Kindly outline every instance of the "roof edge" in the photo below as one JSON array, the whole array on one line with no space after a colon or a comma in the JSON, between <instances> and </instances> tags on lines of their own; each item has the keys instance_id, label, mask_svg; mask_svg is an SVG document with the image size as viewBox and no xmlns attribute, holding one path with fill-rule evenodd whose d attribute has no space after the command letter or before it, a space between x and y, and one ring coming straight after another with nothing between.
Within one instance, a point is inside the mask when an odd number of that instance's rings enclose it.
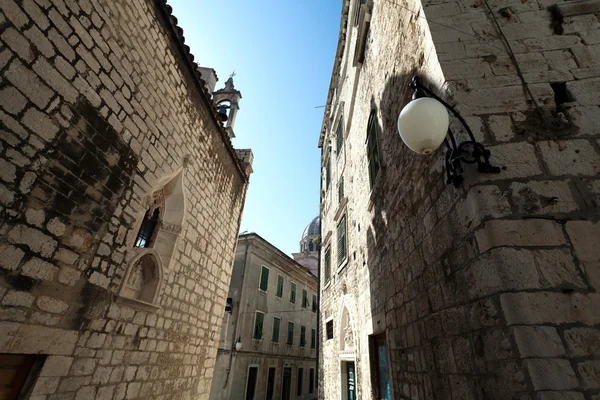
<instances>
[{"instance_id":1,"label":"roof edge","mask_svg":"<svg viewBox=\"0 0 600 400\"><path fill-rule=\"evenodd\" d=\"M168 4L168 0L153 0L158 9L161 17L165 26L175 38L175 43L193 80L202 100L210 111L213 120L218 130L228 152L233 160L237 170L241 177L244 183L249 183L249 178L244 171L242 164L237 155L228 134L225 129L221 124L215 107L211 99L211 94L206 91L205 82L198 71L198 65L194 60L195 57L191 54L190 49L185 43L185 38L183 34L183 29L177 25L178 21L174 15L172 7Z\"/></svg>"}]
</instances>

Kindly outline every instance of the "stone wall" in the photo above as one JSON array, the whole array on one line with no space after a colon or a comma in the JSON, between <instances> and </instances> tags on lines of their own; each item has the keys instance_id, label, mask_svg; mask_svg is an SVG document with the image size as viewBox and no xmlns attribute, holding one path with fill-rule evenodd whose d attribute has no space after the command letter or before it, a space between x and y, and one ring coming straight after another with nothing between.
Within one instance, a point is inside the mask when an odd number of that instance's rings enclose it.
<instances>
[{"instance_id":1,"label":"stone wall","mask_svg":"<svg viewBox=\"0 0 600 400\"><path fill-rule=\"evenodd\" d=\"M594 399L600 389L598 310L600 306L598 201L600 167L598 70L594 63L600 24L596 14L556 17L546 10L549 1L490 1L490 6L508 40L540 112L527 95L489 14L481 1L375 1L363 67L352 66L358 29L349 24L342 36L343 54L333 72L332 87L340 83L324 119L323 168L330 150L333 169L331 187L322 197L322 231L324 252L331 245L333 261L336 257L336 215L347 214L349 259L339 272L334 266L332 283L321 290L322 321L334 320L334 339L322 341L322 398L337 398L341 385L339 326L344 308L349 310L355 335L358 397L369 398L372 389L368 349L369 334L386 332L394 398L510 399ZM446 185L441 151L429 157L414 155L401 141L396 128L397 116L410 97L409 79L416 72L425 78L427 85L456 105L477 136L492 151L492 162L503 169L499 175L478 174L473 166L466 167L466 181L459 189ZM373 107L377 109L382 163L381 180L371 192L365 143L368 116ZM335 154L335 121L342 114L346 136L341 154ZM337 198L336 185L342 176L347 204ZM344 2L351 17L355 2ZM462 129L453 121L455 133Z\"/></svg>"},{"instance_id":2,"label":"stone wall","mask_svg":"<svg viewBox=\"0 0 600 400\"><path fill-rule=\"evenodd\" d=\"M217 344L246 188L248 165L241 165L223 129L219 126L208 94L203 92L181 34L164 1L60 0L1 0L0 13L0 352L47 355L38 377L34 377L30 393L32 399L208 398ZM161 261L158 299L143 310L118 303L129 263L136 253L133 246L151 194L176 175L182 184L179 210L183 221L177 226L160 225L170 231L172 255ZM251 163L251 153L245 154L245 164Z\"/></svg>"}]
</instances>

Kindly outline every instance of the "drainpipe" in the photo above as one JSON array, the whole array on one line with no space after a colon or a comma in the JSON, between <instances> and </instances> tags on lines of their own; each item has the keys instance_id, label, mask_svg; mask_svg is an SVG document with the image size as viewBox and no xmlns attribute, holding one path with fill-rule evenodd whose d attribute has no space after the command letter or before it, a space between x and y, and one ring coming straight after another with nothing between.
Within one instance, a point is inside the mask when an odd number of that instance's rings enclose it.
<instances>
[{"instance_id":1,"label":"drainpipe","mask_svg":"<svg viewBox=\"0 0 600 400\"><path fill-rule=\"evenodd\" d=\"M245 238L245 247L244 262L242 268L241 280L240 285L239 298L237 304L237 309L236 322L233 328L232 337L228 367L226 371L226 377L224 383L223 388L226 388L228 382L228 378L230 374L232 363L233 353L235 350L235 345L237 328L239 321L241 313L240 312L240 308L243 290L243 284L246 266L247 266L248 247L248 235Z\"/></svg>"}]
</instances>

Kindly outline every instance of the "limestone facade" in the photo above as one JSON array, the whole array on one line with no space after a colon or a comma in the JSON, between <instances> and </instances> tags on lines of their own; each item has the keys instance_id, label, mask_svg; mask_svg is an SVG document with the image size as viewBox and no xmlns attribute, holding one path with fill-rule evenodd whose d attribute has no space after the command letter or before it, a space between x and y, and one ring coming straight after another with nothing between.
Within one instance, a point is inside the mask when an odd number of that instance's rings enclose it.
<instances>
[{"instance_id":1,"label":"limestone facade","mask_svg":"<svg viewBox=\"0 0 600 400\"><path fill-rule=\"evenodd\" d=\"M600 313L600 215L598 208L600 197L600 69L600 25L596 2L510 1L472 0L344 1L335 61L319 145L322 149L321 236L321 308L320 399L348 399L348 368L354 363L355 394L357 399L594 399L600 391ZM427 86L456 106L476 135L490 150L492 163L502 168L500 174L480 174L472 164L465 167L465 181L459 189L446 184L442 149L427 157L414 154L402 143L396 127L398 115L413 93L408 84L415 73L423 77ZM526 92L501 36L505 35L531 95ZM368 166L377 153L380 166L371 182ZM376 153L372 153L367 133L375 134ZM464 139L460 125L452 121L451 128Z\"/></svg>"},{"instance_id":2,"label":"limestone facade","mask_svg":"<svg viewBox=\"0 0 600 400\"><path fill-rule=\"evenodd\" d=\"M318 280L308 269L295 261L257 234L250 233L239 236L228 297L229 308L223 314L221 334L210 398L214 400L242 399L249 398L274 400L317 399L317 304ZM236 342L241 342L241 349L236 350Z\"/></svg>"},{"instance_id":3,"label":"limestone facade","mask_svg":"<svg viewBox=\"0 0 600 400\"><path fill-rule=\"evenodd\" d=\"M4 365L11 364L24 380L7 382L17 388L8 398L53 399L208 399L239 225L252 163L251 151L236 152L199 74L170 9L164 0L79 0L1 0L0 7L0 356Z\"/></svg>"}]
</instances>

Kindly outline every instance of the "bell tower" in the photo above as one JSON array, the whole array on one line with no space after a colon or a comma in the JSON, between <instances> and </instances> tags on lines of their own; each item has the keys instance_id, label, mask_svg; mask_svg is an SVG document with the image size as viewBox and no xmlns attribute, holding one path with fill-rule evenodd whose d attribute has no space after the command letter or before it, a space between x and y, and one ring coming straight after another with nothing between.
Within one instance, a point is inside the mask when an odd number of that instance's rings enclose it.
<instances>
[{"instance_id":1,"label":"bell tower","mask_svg":"<svg viewBox=\"0 0 600 400\"><path fill-rule=\"evenodd\" d=\"M219 115L225 126L225 127L231 139L235 137L233 129L237 112L239 109L239 101L242 97L241 92L235 89L233 79L235 75L235 70L225 83L225 87L214 92L213 93L213 100L216 106Z\"/></svg>"}]
</instances>

